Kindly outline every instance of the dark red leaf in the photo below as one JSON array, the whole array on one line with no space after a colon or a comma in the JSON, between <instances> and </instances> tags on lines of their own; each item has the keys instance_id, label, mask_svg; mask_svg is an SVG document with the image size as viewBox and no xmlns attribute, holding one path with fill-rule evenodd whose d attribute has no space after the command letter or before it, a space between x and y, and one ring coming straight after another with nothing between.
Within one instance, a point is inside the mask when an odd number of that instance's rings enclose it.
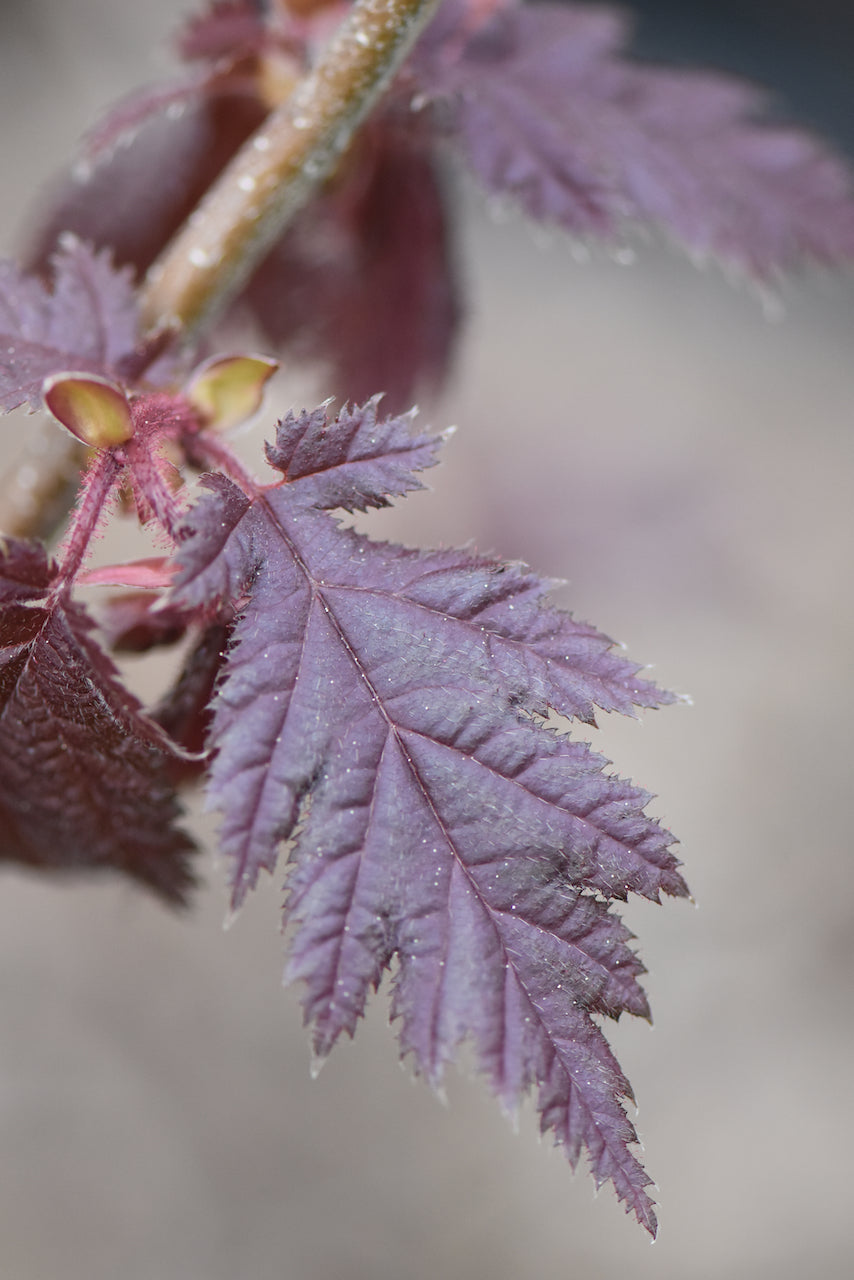
<instances>
[{"instance_id":1,"label":"dark red leaf","mask_svg":"<svg viewBox=\"0 0 854 1280\"><path fill-rule=\"evenodd\" d=\"M418 392L437 388L447 374L461 310L440 173L423 137L381 120L359 140L344 172L301 214L250 282L246 298L267 335L277 345L326 366L328 390L342 401L361 401L378 391L386 392L386 408L393 413L407 409Z\"/></svg>"},{"instance_id":2,"label":"dark red leaf","mask_svg":"<svg viewBox=\"0 0 854 1280\"><path fill-rule=\"evenodd\" d=\"M114 595L102 604L99 613L99 624L111 650L118 653L143 653L160 646L170 646L184 637L189 621L186 614L174 608L157 608L162 602L159 597L150 591L138 591Z\"/></svg>"},{"instance_id":3,"label":"dark red leaf","mask_svg":"<svg viewBox=\"0 0 854 1280\"><path fill-rule=\"evenodd\" d=\"M212 717L212 703L215 687L230 645L232 627L230 623L216 621L204 629L198 641L191 650L173 687L154 712L154 717L174 741L187 752L199 756L207 749ZM170 775L180 780L199 774L202 768L202 761L180 759L175 761Z\"/></svg>"},{"instance_id":4,"label":"dark red leaf","mask_svg":"<svg viewBox=\"0 0 854 1280\"><path fill-rule=\"evenodd\" d=\"M0 555L0 858L62 872L121 870L174 904L183 903L194 881L189 866L194 844L176 824L179 808L166 774L171 755L165 735L118 681L113 665L92 639L90 618L64 591L54 589L54 572L40 547L7 540Z\"/></svg>"}]
</instances>

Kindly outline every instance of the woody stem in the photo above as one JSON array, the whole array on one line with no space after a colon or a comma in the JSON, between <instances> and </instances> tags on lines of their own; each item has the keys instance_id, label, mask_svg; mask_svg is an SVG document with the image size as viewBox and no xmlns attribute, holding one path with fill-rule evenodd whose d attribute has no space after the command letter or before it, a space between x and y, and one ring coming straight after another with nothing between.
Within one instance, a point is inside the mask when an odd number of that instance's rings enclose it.
<instances>
[{"instance_id":1,"label":"woody stem","mask_svg":"<svg viewBox=\"0 0 854 1280\"><path fill-rule=\"evenodd\" d=\"M140 297L143 328L154 331L172 327L191 337L206 326L231 299L321 180L331 171L359 125L371 111L438 5L438 0L357 0L311 71L297 85L289 100L273 112L241 149L148 272ZM49 537L69 511L69 479L81 466L80 451L69 452L52 427L32 432L26 455L0 483L0 530L14 537Z\"/></svg>"},{"instance_id":2,"label":"woody stem","mask_svg":"<svg viewBox=\"0 0 854 1280\"><path fill-rule=\"evenodd\" d=\"M436 8L438 0L357 0L311 72L300 81L287 101L269 115L255 135L246 142L148 273L142 296L143 323L152 328L169 323L190 335L207 324L238 290L318 184L331 171L356 130L377 101Z\"/></svg>"}]
</instances>

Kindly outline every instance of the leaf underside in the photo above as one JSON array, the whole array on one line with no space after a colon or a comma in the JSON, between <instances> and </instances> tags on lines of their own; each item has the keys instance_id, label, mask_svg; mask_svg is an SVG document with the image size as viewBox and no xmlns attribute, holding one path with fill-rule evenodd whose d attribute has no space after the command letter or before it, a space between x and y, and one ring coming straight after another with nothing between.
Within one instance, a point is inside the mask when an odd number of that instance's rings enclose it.
<instances>
[{"instance_id":1,"label":"leaf underside","mask_svg":"<svg viewBox=\"0 0 854 1280\"><path fill-rule=\"evenodd\" d=\"M434 1083L463 1040L472 1041L479 1064L506 1105L514 1107L528 1087L536 1087L541 1120L575 1163L586 1148L596 1180L609 1179L643 1224L655 1230L647 1177L627 1146L637 1140L620 1102L631 1093L593 1017L649 1013L629 933L610 907L612 898L687 893L667 833L643 813L648 795L604 770L607 763L584 744L545 730L533 717L553 707L566 716L591 719L594 706L625 711L670 700L613 651L606 637L543 603L544 585L525 569L456 551L414 551L375 542L340 524L327 512L380 506L419 484L412 473L433 464L437 440L413 433L411 417L377 420L375 401L330 420L325 409L283 420L267 460L281 473L277 483L245 492L222 476L209 476L180 551L176 604L192 610L239 602L240 611L214 705L209 801L222 812L221 844L230 864L233 904L238 907L263 868L273 871L283 841L293 841L285 918L293 927L289 975L306 983L304 1005L318 1055L326 1055L342 1031L352 1035L370 992L395 960L393 1008L404 1050Z\"/></svg>"},{"instance_id":2,"label":"leaf underside","mask_svg":"<svg viewBox=\"0 0 854 1280\"><path fill-rule=\"evenodd\" d=\"M811 261L834 263L854 257L854 191L846 164L806 132L764 122L765 95L751 86L719 73L665 69L631 61L624 55L628 25L621 12L597 5L505 4L483 22L470 21L471 37L460 39L460 25L470 6L451 0L414 54L414 66L424 95L436 103L444 129L461 143L468 161L490 192L514 198L535 219L560 225L572 233L619 241L633 225L656 227L701 258L711 256L761 277Z\"/></svg>"}]
</instances>

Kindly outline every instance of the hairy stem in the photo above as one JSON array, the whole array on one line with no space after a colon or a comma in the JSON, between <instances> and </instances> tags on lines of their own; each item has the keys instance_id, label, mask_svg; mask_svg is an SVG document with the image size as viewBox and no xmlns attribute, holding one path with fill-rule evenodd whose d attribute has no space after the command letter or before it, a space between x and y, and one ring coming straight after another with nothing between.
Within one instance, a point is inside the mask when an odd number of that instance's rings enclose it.
<instances>
[{"instance_id":1,"label":"hairy stem","mask_svg":"<svg viewBox=\"0 0 854 1280\"><path fill-rule=\"evenodd\" d=\"M331 171L358 127L384 90L436 8L439 0L355 0L352 10L323 53L317 67L298 84L290 99L274 112L234 158L185 225L150 270L143 292L143 320L150 328L170 324L191 333L202 327L231 299L296 212L302 207L318 183Z\"/></svg>"},{"instance_id":2,"label":"hairy stem","mask_svg":"<svg viewBox=\"0 0 854 1280\"><path fill-rule=\"evenodd\" d=\"M117 459L113 451L94 454L88 472L82 484L75 513L65 535L60 553L60 573L59 584L64 585L72 581L82 566L93 538L104 516L106 508L123 466Z\"/></svg>"},{"instance_id":3,"label":"hairy stem","mask_svg":"<svg viewBox=\"0 0 854 1280\"><path fill-rule=\"evenodd\" d=\"M226 442L211 432L205 431L198 434L192 441L192 463L202 468L214 468L221 471L228 476L250 497L256 497L260 485Z\"/></svg>"}]
</instances>

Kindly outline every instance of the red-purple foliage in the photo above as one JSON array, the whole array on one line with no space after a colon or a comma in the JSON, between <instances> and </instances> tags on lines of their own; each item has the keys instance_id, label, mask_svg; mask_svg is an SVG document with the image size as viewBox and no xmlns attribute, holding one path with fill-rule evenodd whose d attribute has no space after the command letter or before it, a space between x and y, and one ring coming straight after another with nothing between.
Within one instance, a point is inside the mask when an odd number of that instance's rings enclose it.
<instances>
[{"instance_id":1,"label":"red-purple foliage","mask_svg":"<svg viewBox=\"0 0 854 1280\"><path fill-rule=\"evenodd\" d=\"M36 237L31 256L40 278L0 262L0 410L44 405L90 449L90 464L56 565L40 546L9 538L0 545L0 858L48 868L121 870L178 903L193 881L174 788L207 765L209 801L220 812L234 908L288 851L286 921L292 925L288 975L300 979L318 1056L355 1028L371 991L390 969L403 1053L435 1084L464 1041L507 1107L533 1090L542 1122L575 1165L581 1154L653 1234L656 1221L623 1103L632 1093L599 1028L604 1017L649 1016L639 962L613 900L687 894L668 835L645 811L649 794L616 776L586 743L547 728L551 712L593 725L596 708L628 714L671 701L599 632L546 603L547 584L524 567L454 550L420 551L370 541L333 514L381 507L421 485L416 474L433 465L440 438L417 430L403 407L416 383L440 380L450 357L458 310L438 149L449 140L490 190L575 233L618 238L633 224L659 228L691 248L762 275L804 259L838 262L854 255L854 198L842 165L806 135L757 123L758 94L724 77L643 67L624 58L625 23L607 8L449 0L334 173L269 254L241 297L275 344L328 363L331 387L362 406L286 415L266 453L273 477L262 484L239 463L221 433L256 408L275 362L235 356L206 362L191 374L167 348L173 334L140 334L132 276L143 274L234 153L312 63L338 9L231 0L212 4L185 28L180 50L193 67L178 83L126 99L91 137ZM114 649L139 652L187 637L188 652L174 686L150 715L123 686L73 591L82 582L129 588L105 607L103 632ZM117 504L158 528L175 557L84 573L92 536ZM206 491L193 502L184 486L200 470Z\"/></svg>"},{"instance_id":2,"label":"red-purple foliage","mask_svg":"<svg viewBox=\"0 0 854 1280\"><path fill-rule=\"evenodd\" d=\"M193 882L188 863L194 843L175 824L180 810L168 777L170 742L120 682L113 664L91 636L93 622L73 599L40 547L7 539L0 560L0 858L61 871L112 868L126 873L173 902L182 903Z\"/></svg>"},{"instance_id":3,"label":"red-purple foliage","mask_svg":"<svg viewBox=\"0 0 854 1280\"><path fill-rule=\"evenodd\" d=\"M408 111L377 114L366 126L344 164L280 240L249 281L243 299L267 339L296 358L322 361L328 388L342 399L360 400L383 390L388 406L401 410L409 406L416 388L436 386L447 372L460 309L438 167L422 122ZM61 233L69 229L93 244L109 246L118 263L130 265L138 276L147 269L226 164L315 55L317 40L329 33L329 11L322 11L309 22L292 17L277 5L263 19L254 4L216 4L188 26L180 43L182 55L195 61L191 73L171 85L142 91L121 102L88 138L80 158L60 184L31 247L31 262L43 267Z\"/></svg>"},{"instance_id":4,"label":"red-purple foliage","mask_svg":"<svg viewBox=\"0 0 854 1280\"><path fill-rule=\"evenodd\" d=\"M118 377L124 361L138 350L137 305L129 273L112 270L109 253L96 253L69 236L52 260L52 290L48 290L38 279L23 274L12 262L0 261L0 410L7 412L27 402L33 410L42 407L42 383L49 376L67 369Z\"/></svg>"},{"instance_id":5,"label":"red-purple foliage","mask_svg":"<svg viewBox=\"0 0 854 1280\"><path fill-rule=\"evenodd\" d=\"M401 1020L401 1046L434 1083L462 1040L472 1040L478 1060L504 1102L514 1106L530 1084L538 1088L541 1117L574 1164L586 1147L596 1180L613 1179L618 1195L653 1229L646 1177L626 1146L636 1138L618 1102L630 1093L591 1015L649 1012L636 978L642 967L625 945L628 933L608 908L610 898L687 893L665 831L642 813L648 795L603 770L607 763L585 745L547 731L534 719L551 709L590 720L593 705L626 711L668 700L594 630L543 604L544 584L521 568L454 551L418 552L373 542L336 522L326 511L384 506L390 496L418 486L412 472L434 464L435 438L413 434L409 418L379 420L371 403L330 420L325 410L285 418L266 456L285 479L264 487L206 476L209 493L192 512L181 549L175 599L186 610L242 603L213 707L209 801L224 813L219 844L229 860L233 906L239 906L262 868L274 870L282 841L293 840L286 921L297 921L289 972L306 983L305 1006L317 1054L326 1054L342 1031L353 1034L371 988L394 965L394 1012Z\"/></svg>"},{"instance_id":6,"label":"red-purple foliage","mask_svg":"<svg viewBox=\"0 0 854 1280\"><path fill-rule=\"evenodd\" d=\"M854 196L847 170L829 150L803 132L762 123L763 94L719 73L667 70L633 62L624 53L628 26L620 14L604 6L447 1L343 164L269 254L245 289L244 300L269 339L280 348L325 363L328 389L343 399L362 400L381 389L391 410L405 409L418 387L439 385L449 366L460 310L438 145L450 142L491 192L514 200L532 217L583 235L621 239L636 226L657 228L699 256L713 256L760 277L813 260L831 263L854 256ZM139 93L119 104L89 138L83 154L59 189L33 246L33 261L43 264L61 231L70 229L143 272L238 149L314 56L331 23L329 6L298 18L280 4L216 3L187 25L179 48L193 69L175 84Z\"/></svg>"},{"instance_id":7,"label":"red-purple foliage","mask_svg":"<svg viewBox=\"0 0 854 1280\"><path fill-rule=\"evenodd\" d=\"M630 61L624 55L628 25L620 13L597 5L505 4L461 39L459 14L469 8L462 0L450 0L412 58L424 102L434 107L438 127L460 142L466 158L489 191L515 198L528 215L578 234L618 238L637 224L657 228L699 256L713 256L761 277L812 259L830 264L854 256L854 190L847 167L819 142L801 131L762 123L765 96L747 84L716 73L664 69Z\"/></svg>"},{"instance_id":8,"label":"red-purple foliage","mask_svg":"<svg viewBox=\"0 0 854 1280\"><path fill-rule=\"evenodd\" d=\"M627 22L607 6L447 1L347 160L257 270L244 296L270 341L328 365L328 387L344 399L361 399L383 389L393 411L406 406L418 384L438 384L448 366L459 313L446 206L438 173L438 143L448 140L494 195L511 197L531 216L585 236L621 238L634 227L656 227L699 256L711 256L763 277L811 259L830 263L854 256L854 197L846 167L809 134L763 122L764 96L752 87L719 74L652 67L626 59ZM213 4L186 27L178 48L193 68L180 80L122 101L95 131L55 197L33 245L33 261L44 262L63 229L107 247L139 273L146 269L237 150L303 69L310 66L337 10L322 5L304 18L288 12L286 5Z\"/></svg>"}]
</instances>

